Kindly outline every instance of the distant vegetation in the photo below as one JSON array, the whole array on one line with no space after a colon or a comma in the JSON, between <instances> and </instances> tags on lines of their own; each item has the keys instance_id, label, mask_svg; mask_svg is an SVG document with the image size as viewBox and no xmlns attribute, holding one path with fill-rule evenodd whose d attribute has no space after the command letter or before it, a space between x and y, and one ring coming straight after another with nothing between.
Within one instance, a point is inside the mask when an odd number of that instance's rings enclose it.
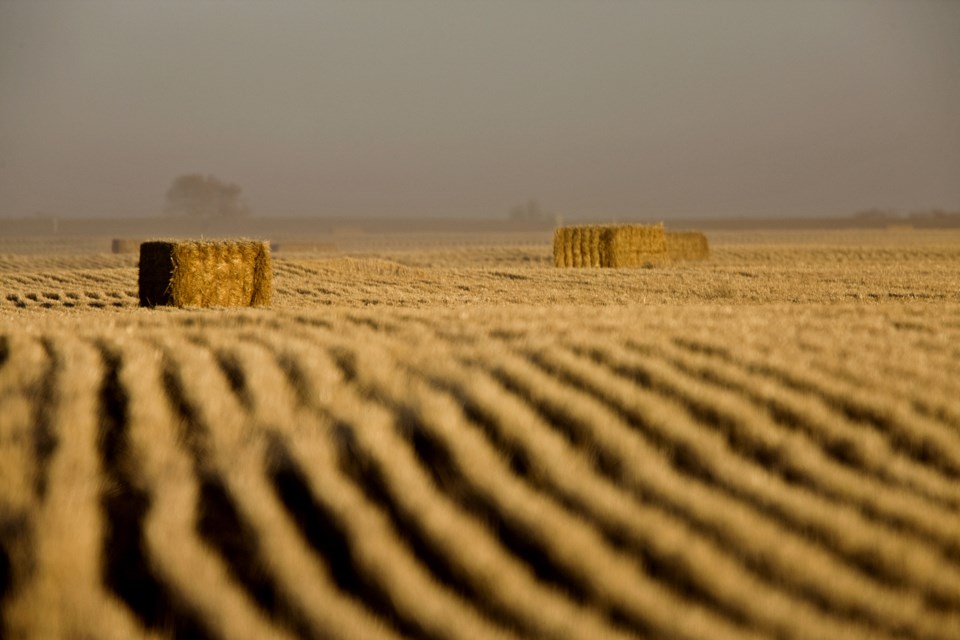
<instances>
[{"instance_id":1,"label":"distant vegetation","mask_svg":"<svg viewBox=\"0 0 960 640\"><path fill-rule=\"evenodd\" d=\"M893 209L886 209L875 207L857 212L851 217L857 220L864 221L876 221L880 222L887 221L892 223L903 222L923 224L930 226L940 226L933 223L955 223L941 226L956 226L960 221L960 210L951 212L940 208L914 211L904 215Z\"/></svg>"},{"instance_id":2,"label":"distant vegetation","mask_svg":"<svg viewBox=\"0 0 960 640\"><path fill-rule=\"evenodd\" d=\"M531 199L526 202L515 206L510 209L509 218L513 220L544 221L550 221L557 222L559 218L555 213L542 209L536 199Z\"/></svg>"},{"instance_id":3,"label":"distant vegetation","mask_svg":"<svg viewBox=\"0 0 960 640\"><path fill-rule=\"evenodd\" d=\"M242 195L242 189L237 184L224 182L212 175L184 174L175 179L166 194L166 202L164 211L167 215L206 218L241 218L249 216L250 210Z\"/></svg>"}]
</instances>

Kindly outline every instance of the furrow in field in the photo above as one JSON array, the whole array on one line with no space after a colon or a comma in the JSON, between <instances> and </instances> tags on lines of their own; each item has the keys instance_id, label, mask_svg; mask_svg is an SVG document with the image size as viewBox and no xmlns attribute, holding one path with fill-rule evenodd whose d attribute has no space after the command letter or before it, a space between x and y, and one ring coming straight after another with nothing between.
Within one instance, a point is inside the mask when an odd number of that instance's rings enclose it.
<instances>
[{"instance_id":1,"label":"furrow in field","mask_svg":"<svg viewBox=\"0 0 960 640\"><path fill-rule=\"evenodd\" d=\"M331 573L341 589L353 595L395 624L404 636L419 638L469 637L474 638L506 638L512 635L479 615L466 600L442 587L413 554L386 514L369 501L362 488L343 472L333 439L343 436L343 431L300 433L294 439L279 434L274 440L270 476L286 508L295 518L311 546L328 561Z\"/></svg>"},{"instance_id":2,"label":"furrow in field","mask_svg":"<svg viewBox=\"0 0 960 640\"><path fill-rule=\"evenodd\" d=\"M956 389L956 376L960 374L960 364L956 361L953 349L960 334L956 328L949 328L949 315L931 314L925 324L917 325L908 317L895 316L884 319L882 327L871 334L855 332L850 338L839 344L830 335L828 323L821 323L817 330L805 332L797 343L803 349L821 356L829 362L838 354L851 363L862 362L869 368L877 366L890 371L897 371L910 377L926 376L936 385L948 389ZM949 375L943 378L931 376L932 372L942 372Z\"/></svg>"},{"instance_id":3,"label":"furrow in field","mask_svg":"<svg viewBox=\"0 0 960 640\"><path fill-rule=\"evenodd\" d=\"M952 427L960 432L960 412L956 400L960 393L960 388L953 384L945 384L960 378L942 373L929 373L938 370L935 365L929 365L925 372L906 371L896 367L886 367L878 363L852 368L844 357L840 357L833 361L825 359L812 362L811 366L827 379L839 379L846 384L865 385L879 393L910 403L913 409L931 419Z\"/></svg>"},{"instance_id":4,"label":"furrow in field","mask_svg":"<svg viewBox=\"0 0 960 640\"><path fill-rule=\"evenodd\" d=\"M945 327L943 321L932 321L928 324L915 326L915 320L894 315L891 319L858 320L865 325L854 328L854 319L844 322L849 329L843 342L836 341L837 323L807 321L790 341L778 340L777 333L759 332L751 335L752 350L756 356L758 350L774 351L820 370L828 369L845 372L840 377L873 394L899 391L899 395L914 402L920 411L949 425L960 424L953 400L960 389L956 381L960 376L960 368L950 347L958 341L957 333ZM898 327L911 327L903 331ZM828 378L837 373L827 373Z\"/></svg>"},{"instance_id":5,"label":"furrow in field","mask_svg":"<svg viewBox=\"0 0 960 640\"><path fill-rule=\"evenodd\" d=\"M279 432L265 434L271 444L267 465L267 475L283 507L312 551L321 559L341 597L368 608L370 619L381 620L390 637L431 638L438 635L434 629L445 624L448 631L453 621L437 622L442 615L434 606L434 592L430 586L420 589L427 581L415 564L411 565L398 549L399 542L375 512L341 503L340 499L358 499L348 481L344 486L328 479L318 481L315 476L324 474L314 469L314 465L328 466L336 470L337 461L324 453L324 445L317 434L289 439ZM412 604L408 598L414 593L420 594L420 600Z\"/></svg>"},{"instance_id":6,"label":"furrow in field","mask_svg":"<svg viewBox=\"0 0 960 640\"><path fill-rule=\"evenodd\" d=\"M0 635L14 637L15 629L5 622L8 617L6 613L7 604L30 579L35 562L34 538L39 503L33 479L37 472L32 443L44 381L50 374L52 362L47 351L37 340L18 333L0 336L0 458Z\"/></svg>"},{"instance_id":7,"label":"furrow in field","mask_svg":"<svg viewBox=\"0 0 960 640\"><path fill-rule=\"evenodd\" d=\"M276 577L278 589L284 599L294 604L309 625L311 632L320 637L392 638L399 637L376 612L365 608L369 604L341 592L327 565L337 560L328 558L318 559L284 505L276 487L277 461L272 459L278 445L272 444L307 430L321 431L330 428L317 414L302 409L295 393L269 351L248 341L214 335L209 336L219 364L227 373L255 427L255 432L267 439L256 444L256 456L242 455L250 460L245 464L231 463L236 468L249 470L237 480L246 492L255 491L257 500L244 496L256 509L247 509L253 526L260 537L264 559ZM254 480L250 468L263 476ZM237 420L236 406L228 415ZM266 483L270 495L264 491Z\"/></svg>"},{"instance_id":8,"label":"furrow in field","mask_svg":"<svg viewBox=\"0 0 960 640\"><path fill-rule=\"evenodd\" d=\"M151 502L140 524L147 564L164 599L166 612L189 637L284 637L268 623L233 578L230 569L199 534L200 522L206 515L200 476L195 474L194 461L184 443L192 437L185 428L189 417L182 403L183 391L172 361L165 360L162 350L154 343L133 342L123 346L119 378L128 394L129 464L134 465ZM161 629L169 624L160 619Z\"/></svg>"},{"instance_id":9,"label":"furrow in field","mask_svg":"<svg viewBox=\"0 0 960 640\"><path fill-rule=\"evenodd\" d=\"M433 469L436 477L452 483L475 508L497 526L501 539L519 555L532 562L541 577L573 591L598 606L611 611L614 618L641 631L669 637L751 637L756 633L717 615L700 603L676 597L644 573L635 560L611 547L596 530L552 500L517 479L475 426L469 424L455 400L436 394L424 384L385 372L381 363L390 358L379 350L354 345L339 352L340 363L361 389L404 417L407 434L419 454ZM563 537L553 534L563 530Z\"/></svg>"},{"instance_id":10,"label":"furrow in field","mask_svg":"<svg viewBox=\"0 0 960 640\"><path fill-rule=\"evenodd\" d=\"M393 349L409 374L421 376L437 388L446 389L462 404L468 418L481 429L511 461L511 467L538 487L556 496L560 502L599 528L610 541L640 558L645 571L673 590L708 603L724 615L780 637L878 637L882 632L824 612L744 568L737 558L659 506L636 500L610 479L598 473L589 457L554 430L522 397L515 395L481 369L458 364L457 358L498 360L510 355L491 345L457 354L452 349L432 350L429 356L414 348Z\"/></svg>"},{"instance_id":11,"label":"furrow in field","mask_svg":"<svg viewBox=\"0 0 960 640\"><path fill-rule=\"evenodd\" d=\"M165 515L156 511L156 494L169 490L176 491L188 478L178 477L174 444L169 437L173 430L169 409L162 399L156 350L140 342L102 338L97 343L106 369L101 390L102 413L99 438L100 453L107 485L100 498L105 524L103 543L103 579L106 587L127 605L145 627L156 632L170 632L179 637L207 637L208 633L202 628L196 611L164 581L149 553L146 521ZM149 455L143 449L145 438L149 438Z\"/></svg>"},{"instance_id":12,"label":"furrow in field","mask_svg":"<svg viewBox=\"0 0 960 640\"><path fill-rule=\"evenodd\" d=\"M406 546L404 532L393 529L389 520L358 537L356 532L376 523L385 516L376 505L362 506L370 502L366 486L357 482L346 469L352 461L342 459L342 425L332 425L324 418L314 438L300 428L277 429L278 437L274 439L274 452L280 451L282 461L271 472L278 491L302 527L303 533L331 565L331 570L341 587L388 617L406 635L429 638L463 634L473 637L504 637L510 634L478 615L470 603L438 584ZM298 463L297 450L308 441L329 438L334 465L323 470L330 476L323 482L352 485L359 496L349 511L343 512L343 488L334 496L310 495L315 465ZM331 391L321 388L321 398Z\"/></svg>"},{"instance_id":13,"label":"furrow in field","mask_svg":"<svg viewBox=\"0 0 960 640\"><path fill-rule=\"evenodd\" d=\"M57 433L56 416L53 411L53 404L42 400L55 397L58 380L58 362L52 351L50 339L46 337L41 337L39 341L49 356L49 365L37 391L39 400L35 417L36 421L31 436L31 443L35 466L34 483L34 491L42 500L45 496L48 484L49 462L60 442Z\"/></svg>"},{"instance_id":14,"label":"furrow in field","mask_svg":"<svg viewBox=\"0 0 960 640\"><path fill-rule=\"evenodd\" d=\"M868 345L860 342L838 346L826 330L806 335L796 346L804 352L801 360L827 380L834 379L910 403L913 409L929 418L950 426L955 430L960 429L960 411L955 400L960 392L960 369L954 365L954 357L945 347L960 340L956 335L940 332L935 336L940 344L926 348L917 348L912 345L889 345L896 340L892 336Z\"/></svg>"},{"instance_id":15,"label":"furrow in field","mask_svg":"<svg viewBox=\"0 0 960 640\"><path fill-rule=\"evenodd\" d=\"M703 473L703 467L732 455L726 447L710 441L688 443L670 439L671 432L679 428L695 437L699 428L677 405L617 377L603 367L563 351L530 347L525 350L537 365L506 358L486 365L508 388L525 397L558 428L562 429L578 446L596 450L599 467L645 500L662 505L740 556L750 569L804 595L822 608L868 620L894 631L946 636L960 624L954 617L930 608L920 593L879 583L837 558L835 554L806 538L803 529L795 530L743 501Z\"/></svg>"},{"instance_id":16,"label":"furrow in field","mask_svg":"<svg viewBox=\"0 0 960 640\"><path fill-rule=\"evenodd\" d=\"M103 588L101 580L103 523L99 509L100 489L103 483L97 448L99 412L98 395L104 369L97 353L91 346L69 336L56 336L45 339L55 371L48 395L38 399L48 406L49 424L58 445L50 452L42 501L35 515L33 547L35 567L28 581L14 595L3 613L13 636L127 638L144 637L144 630L121 602Z\"/></svg>"},{"instance_id":17,"label":"furrow in field","mask_svg":"<svg viewBox=\"0 0 960 640\"><path fill-rule=\"evenodd\" d=\"M205 345L202 336L188 335L181 339L163 339L165 354L170 364L169 375L175 378L172 399L181 416L185 444L200 484L201 507L196 532L221 558L233 577L243 588L258 616L276 634L310 635L312 626L303 610L284 594L276 568L290 568L278 558L282 550L265 545L264 537L290 523L270 519L283 512L264 471L266 446L259 427L246 416L244 372L236 368L225 367ZM286 539L297 540L293 527L288 526Z\"/></svg>"},{"instance_id":18,"label":"furrow in field","mask_svg":"<svg viewBox=\"0 0 960 640\"><path fill-rule=\"evenodd\" d=\"M766 355L763 359L731 351L726 346L713 344L704 340L676 339L677 344L690 350L702 352L748 367L752 371L774 378L784 385L802 392L814 394L850 417L871 423L891 440L892 446L901 449L920 463L933 467L951 481L960 480L960 439L955 429L942 424L914 411L907 404L862 389L857 385L835 379L827 380L819 373L799 361L774 353Z\"/></svg>"},{"instance_id":19,"label":"furrow in field","mask_svg":"<svg viewBox=\"0 0 960 640\"><path fill-rule=\"evenodd\" d=\"M686 446L701 446L705 440L714 440L718 447L727 447L730 455L712 460L705 470L743 500L750 501L760 509L797 527L806 529L808 535L830 547L869 574L892 583L908 585L927 592L933 602L948 608L960 609L960 571L944 554L905 532L891 529L882 522L865 518L857 509L845 504L824 499L805 487L791 484L777 467L786 464L782 457L792 455L783 450L798 442L795 438L769 448L768 460L747 458L744 449L757 444L736 439L737 433L720 434L704 425L730 426L738 413L750 413L738 397L715 392L704 385L680 376L656 359L640 357L608 344L601 346L600 340L588 340L590 356L616 373L657 393L676 397L698 420L700 427L682 437ZM956 526L957 518L946 512L943 527L948 528ZM811 460L790 461L796 473L803 464L813 464ZM748 420L762 422L763 415L756 411ZM775 429L767 423L768 431L760 437L775 433ZM749 478L762 478L760 483L750 482ZM834 468L821 473L835 473Z\"/></svg>"},{"instance_id":20,"label":"furrow in field","mask_svg":"<svg viewBox=\"0 0 960 640\"><path fill-rule=\"evenodd\" d=\"M733 391L761 406L766 407L774 418L785 425L805 432L833 458L893 484L901 486L922 497L954 510L960 506L960 487L894 448L887 439L864 423L836 412L820 398L782 385L771 379L734 364L681 348L671 343L659 342L656 346L644 345L642 351L654 350L686 372Z\"/></svg>"},{"instance_id":21,"label":"furrow in field","mask_svg":"<svg viewBox=\"0 0 960 640\"><path fill-rule=\"evenodd\" d=\"M833 538L842 530L867 532L873 538L860 541L859 548L887 549L898 565L905 556L901 548L936 547L955 557L960 544L960 516L955 508L945 507L882 481L858 468L838 462L825 454L819 445L802 432L786 427L775 419L765 406L754 403L738 389L725 389L723 383L703 379L700 371L688 371L644 346L629 350L599 339L578 341L577 349L594 355L624 375L657 392L676 399L695 415L710 434L725 438L732 448L745 458L781 476L786 482L779 485L785 510L794 513L806 523L832 527L826 535ZM942 558L931 557L926 565L929 569L942 562ZM810 514L828 514L829 522ZM954 584L960 594L959 575Z\"/></svg>"},{"instance_id":22,"label":"furrow in field","mask_svg":"<svg viewBox=\"0 0 960 640\"><path fill-rule=\"evenodd\" d=\"M344 381L328 355L307 342L275 345L277 361L286 372L301 400L329 414L339 427L334 442L346 473L357 478L356 486L382 507L410 543L420 559L440 580L466 595L491 618L524 635L561 638L617 637L621 635L594 612L586 609L567 599L556 589L539 583L528 567L501 547L484 524L470 517L458 503L447 498L433 482L417 458L414 449L396 432L395 417L376 405L362 400Z\"/></svg>"}]
</instances>

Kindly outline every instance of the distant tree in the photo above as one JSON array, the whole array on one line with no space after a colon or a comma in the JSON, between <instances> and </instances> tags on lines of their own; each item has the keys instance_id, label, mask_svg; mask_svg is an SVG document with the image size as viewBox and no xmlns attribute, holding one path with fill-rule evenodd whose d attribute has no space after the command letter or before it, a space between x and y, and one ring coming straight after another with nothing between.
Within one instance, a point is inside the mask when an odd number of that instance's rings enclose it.
<instances>
[{"instance_id":1,"label":"distant tree","mask_svg":"<svg viewBox=\"0 0 960 640\"><path fill-rule=\"evenodd\" d=\"M536 199L531 199L525 203L517 205L511 208L510 213L510 218L514 220L540 220L550 217L550 214L542 210Z\"/></svg>"},{"instance_id":2,"label":"distant tree","mask_svg":"<svg viewBox=\"0 0 960 640\"><path fill-rule=\"evenodd\" d=\"M859 220L874 220L881 221L899 217L896 211L892 209L884 209L877 207L871 208L859 211L853 214L852 218Z\"/></svg>"},{"instance_id":3,"label":"distant tree","mask_svg":"<svg viewBox=\"0 0 960 640\"><path fill-rule=\"evenodd\" d=\"M248 205L242 197L242 189L236 184L224 182L212 175L186 174L176 178L166 193L166 202L164 211L167 215L209 218L239 218L248 216L250 212Z\"/></svg>"}]
</instances>

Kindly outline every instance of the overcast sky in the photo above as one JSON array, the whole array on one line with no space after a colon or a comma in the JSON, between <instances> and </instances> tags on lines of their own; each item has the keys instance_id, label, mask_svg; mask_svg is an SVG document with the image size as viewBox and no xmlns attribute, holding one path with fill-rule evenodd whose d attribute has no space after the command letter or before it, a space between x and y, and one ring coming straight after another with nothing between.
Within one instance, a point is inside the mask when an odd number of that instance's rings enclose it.
<instances>
[{"instance_id":1,"label":"overcast sky","mask_svg":"<svg viewBox=\"0 0 960 640\"><path fill-rule=\"evenodd\" d=\"M842 215L868 207L960 209L960 0L413 0L275 1L0 0L0 215L114 216L159 214L171 180L182 173L208 173L241 185L256 215L505 217L512 205L536 197L543 208L572 216L654 217Z\"/></svg>"}]
</instances>

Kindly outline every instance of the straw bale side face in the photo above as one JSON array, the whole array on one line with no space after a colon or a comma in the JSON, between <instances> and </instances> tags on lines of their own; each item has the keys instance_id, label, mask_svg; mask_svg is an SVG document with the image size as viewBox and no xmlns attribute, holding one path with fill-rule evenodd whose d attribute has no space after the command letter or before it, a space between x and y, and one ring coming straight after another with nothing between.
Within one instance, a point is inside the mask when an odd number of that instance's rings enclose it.
<instances>
[{"instance_id":1,"label":"straw bale side face","mask_svg":"<svg viewBox=\"0 0 960 640\"><path fill-rule=\"evenodd\" d=\"M180 307L241 306L268 306L272 298L272 267L269 246L265 241L225 241L146 242L141 245L140 274L140 306L170 305Z\"/></svg>"},{"instance_id":2,"label":"straw bale side face","mask_svg":"<svg viewBox=\"0 0 960 640\"><path fill-rule=\"evenodd\" d=\"M557 267L618 267L639 266L649 263L666 261L666 243L662 224L656 225L586 225L559 227L554 232L554 262Z\"/></svg>"},{"instance_id":3,"label":"straw bale side face","mask_svg":"<svg viewBox=\"0 0 960 640\"><path fill-rule=\"evenodd\" d=\"M603 261L601 255L601 242L603 234L601 227L595 226L589 227L589 244L588 249L590 258L589 262L589 266L594 267L603 267Z\"/></svg>"},{"instance_id":4,"label":"straw bale side face","mask_svg":"<svg viewBox=\"0 0 960 640\"><path fill-rule=\"evenodd\" d=\"M611 227L605 235L604 241L606 258L604 266L615 267L633 267L663 261L666 257L666 242L662 224L656 225L619 225Z\"/></svg>"},{"instance_id":5,"label":"straw bale side face","mask_svg":"<svg viewBox=\"0 0 960 640\"><path fill-rule=\"evenodd\" d=\"M705 235L700 232L666 232L667 251L670 259L677 260L704 260L709 258L709 244Z\"/></svg>"},{"instance_id":6,"label":"straw bale side face","mask_svg":"<svg viewBox=\"0 0 960 640\"><path fill-rule=\"evenodd\" d=\"M566 227L558 227L554 229L553 250L554 263L556 267L564 267L568 265L567 254L566 231Z\"/></svg>"}]
</instances>

